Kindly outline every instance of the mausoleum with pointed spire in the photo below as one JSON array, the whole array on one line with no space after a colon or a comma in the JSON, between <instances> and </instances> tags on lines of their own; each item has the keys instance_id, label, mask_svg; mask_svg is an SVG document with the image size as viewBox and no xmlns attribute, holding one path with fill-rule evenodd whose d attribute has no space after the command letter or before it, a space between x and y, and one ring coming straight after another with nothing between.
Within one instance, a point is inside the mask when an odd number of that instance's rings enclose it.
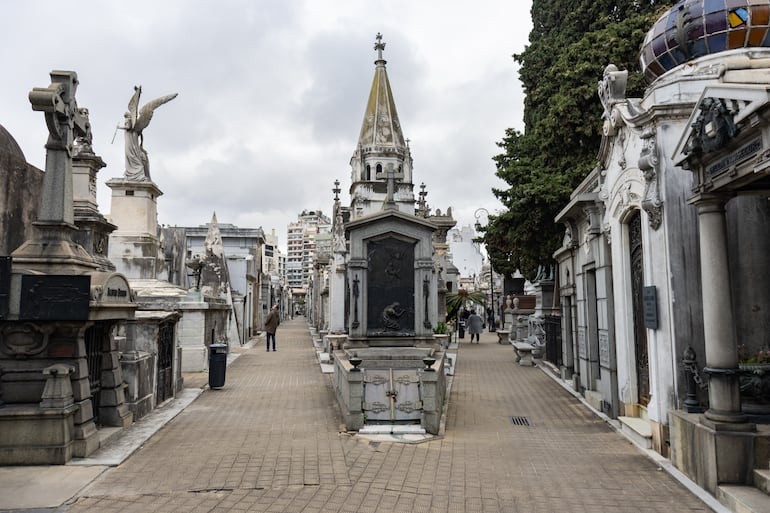
<instances>
[{"instance_id":1,"label":"mausoleum with pointed spire","mask_svg":"<svg viewBox=\"0 0 770 513\"><path fill-rule=\"evenodd\" d=\"M394 205L402 212L414 213L414 199L412 177L412 160L409 147L403 135L386 69L386 62L383 58L385 44L382 40L382 35L378 33L374 47L377 52L374 76L366 107L357 147L351 160L351 212L353 219L382 210L384 201ZM394 178L392 197L388 196L388 170L391 170Z\"/></svg>"}]
</instances>

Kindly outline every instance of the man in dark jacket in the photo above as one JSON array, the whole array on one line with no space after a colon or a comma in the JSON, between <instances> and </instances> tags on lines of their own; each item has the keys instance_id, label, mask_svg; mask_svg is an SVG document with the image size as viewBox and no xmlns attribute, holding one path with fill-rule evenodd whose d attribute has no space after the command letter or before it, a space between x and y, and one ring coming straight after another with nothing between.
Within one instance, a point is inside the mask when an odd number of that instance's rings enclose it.
<instances>
[{"instance_id":1,"label":"man in dark jacket","mask_svg":"<svg viewBox=\"0 0 770 513\"><path fill-rule=\"evenodd\" d=\"M280 317L277 305L273 305L270 313L265 321L266 339L266 350L270 352L270 343L272 338L272 347L273 351L276 351L276 341L275 336L277 328L280 323Z\"/></svg>"}]
</instances>

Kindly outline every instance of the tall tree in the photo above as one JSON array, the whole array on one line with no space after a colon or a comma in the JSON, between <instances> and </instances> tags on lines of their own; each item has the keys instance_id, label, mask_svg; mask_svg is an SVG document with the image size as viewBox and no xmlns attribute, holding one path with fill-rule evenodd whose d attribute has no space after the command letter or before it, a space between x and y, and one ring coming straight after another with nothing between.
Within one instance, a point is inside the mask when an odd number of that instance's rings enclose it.
<instances>
[{"instance_id":1,"label":"tall tree","mask_svg":"<svg viewBox=\"0 0 770 513\"><path fill-rule=\"evenodd\" d=\"M524 133L509 128L498 145L504 152L494 157L498 176L508 184L508 189L492 189L507 210L491 217L483 235L494 269L507 274L519 269L529 279L534 277L539 266L553 264L552 255L560 244L564 229L554 223L554 218L567 203L572 191L594 167L601 139L602 109L597 93L597 85L606 65L611 63L629 71L627 91L629 96L641 96L645 87L639 64L639 53L644 37L655 21L675 2L648 0L533 0L531 11L533 23L529 44L522 53L514 55L526 96L524 104Z\"/></svg>"}]
</instances>

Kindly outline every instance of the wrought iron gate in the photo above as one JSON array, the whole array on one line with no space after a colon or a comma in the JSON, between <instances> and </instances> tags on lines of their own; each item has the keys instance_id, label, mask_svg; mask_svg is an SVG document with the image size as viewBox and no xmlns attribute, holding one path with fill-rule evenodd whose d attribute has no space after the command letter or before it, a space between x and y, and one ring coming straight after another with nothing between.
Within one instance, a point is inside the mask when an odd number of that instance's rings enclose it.
<instances>
[{"instance_id":1,"label":"wrought iron gate","mask_svg":"<svg viewBox=\"0 0 770 513\"><path fill-rule=\"evenodd\" d=\"M158 348L157 382L156 393L156 404L158 405L173 396L173 362L174 340L174 333L175 323L171 322L162 322L159 327L157 344Z\"/></svg>"},{"instance_id":2,"label":"wrought iron gate","mask_svg":"<svg viewBox=\"0 0 770 513\"><path fill-rule=\"evenodd\" d=\"M557 366L561 366L563 362L562 357L561 317L557 315L546 315L544 318L544 325L546 345L546 360Z\"/></svg>"},{"instance_id":3,"label":"wrought iron gate","mask_svg":"<svg viewBox=\"0 0 770 513\"><path fill-rule=\"evenodd\" d=\"M103 351L105 338L109 336L109 329L107 325L100 323L96 323L87 329L84 336L91 399L94 418L94 422L99 426L100 397L102 373Z\"/></svg>"},{"instance_id":4,"label":"wrought iron gate","mask_svg":"<svg viewBox=\"0 0 770 513\"><path fill-rule=\"evenodd\" d=\"M646 331L643 321L644 317L643 310L642 293L644 282L643 268L642 233L641 217L638 210L628 222L629 229L631 274L631 284L633 316L633 321L638 393L639 404L647 405L650 397L649 370L649 363Z\"/></svg>"},{"instance_id":5,"label":"wrought iron gate","mask_svg":"<svg viewBox=\"0 0 770 513\"><path fill-rule=\"evenodd\" d=\"M364 386L364 404L363 409L368 423L409 423L420 422L422 411L422 392L419 375L415 369L365 369L363 378Z\"/></svg>"}]
</instances>

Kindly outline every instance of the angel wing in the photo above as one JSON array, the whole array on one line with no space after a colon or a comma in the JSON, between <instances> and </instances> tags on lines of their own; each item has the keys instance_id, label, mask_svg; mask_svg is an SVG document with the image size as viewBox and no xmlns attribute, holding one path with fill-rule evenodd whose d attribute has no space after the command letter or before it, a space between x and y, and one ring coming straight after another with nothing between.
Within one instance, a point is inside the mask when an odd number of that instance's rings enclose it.
<instances>
[{"instance_id":1,"label":"angel wing","mask_svg":"<svg viewBox=\"0 0 770 513\"><path fill-rule=\"evenodd\" d=\"M178 92L173 94L160 97L149 102L142 106L138 113L138 118L134 126L134 131L141 133L149 124L155 109L164 104L172 100L178 96Z\"/></svg>"},{"instance_id":2,"label":"angel wing","mask_svg":"<svg viewBox=\"0 0 770 513\"><path fill-rule=\"evenodd\" d=\"M134 89L135 91L130 100L128 104L128 107L131 124L129 125L132 127L136 125L138 114L138 109L139 99L141 95L141 85L139 86L135 86Z\"/></svg>"}]
</instances>

